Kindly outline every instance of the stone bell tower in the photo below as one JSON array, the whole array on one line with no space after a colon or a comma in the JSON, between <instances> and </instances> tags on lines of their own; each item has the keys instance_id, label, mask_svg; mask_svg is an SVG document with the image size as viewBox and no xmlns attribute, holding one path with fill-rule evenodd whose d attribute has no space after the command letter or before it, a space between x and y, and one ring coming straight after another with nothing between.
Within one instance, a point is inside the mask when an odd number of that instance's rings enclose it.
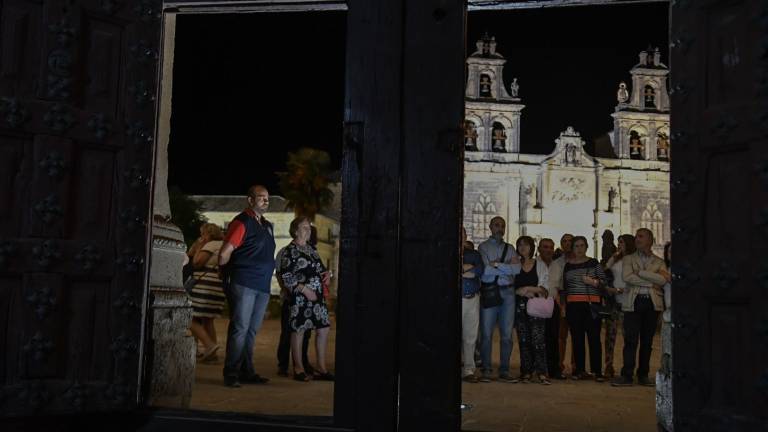
<instances>
[{"instance_id":1,"label":"stone bell tower","mask_svg":"<svg viewBox=\"0 0 768 432\"><path fill-rule=\"evenodd\" d=\"M668 67L661 62L661 55L658 48L653 49L649 48L639 54L639 63L631 69L631 89L622 81L617 91L617 106L612 116L614 120L613 145L616 155L622 159L652 160L669 161L670 157L669 107L670 101L667 86Z\"/></svg>"},{"instance_id":2,"label":"stone bell tower","mask_svg":"<svg viewBox=\"0 0 768 432\"><path fill-rule=\"evenodd\" d=\"M465 95L466 102L465 123L465 151L472 151L506 153L520 153L520 118L523 106L519 97L519 87L516 77L510 84L508 92L503 80L503 68L507 60L496 51L496 40L486 34L476 44L476 51L467 58L468 78Z\"/></svg>"}]
</instances>

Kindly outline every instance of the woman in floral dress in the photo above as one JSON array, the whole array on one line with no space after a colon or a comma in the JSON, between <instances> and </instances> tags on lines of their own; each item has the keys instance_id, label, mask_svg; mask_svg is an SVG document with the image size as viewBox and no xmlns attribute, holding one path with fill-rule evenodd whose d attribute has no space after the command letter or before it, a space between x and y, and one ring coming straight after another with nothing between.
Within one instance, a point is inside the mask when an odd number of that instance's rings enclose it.
<instances>
[{"instance_id":1,"label":"woman in floral dress","mask_svg":"<svg viewBox=\"0 0 768 432\"><path fill-rule=\"evenodd\" d=\"M281 251L278 261L278 275L284 286L290 293L290 312L289 325L291 332L291 349L294 365L294 379L300 381L309 381L310 377L305 373L302 358L302 341L306 330L316 330L317 369L313 379L333 381L334 377L327 369L325 359L330 324L330 320L323 293L323 281L327 282L330 276L317 252L309 243L311 228L309 218L299 217L292 221L289 228L293 241Z\"/></svg>"}]
</instances>

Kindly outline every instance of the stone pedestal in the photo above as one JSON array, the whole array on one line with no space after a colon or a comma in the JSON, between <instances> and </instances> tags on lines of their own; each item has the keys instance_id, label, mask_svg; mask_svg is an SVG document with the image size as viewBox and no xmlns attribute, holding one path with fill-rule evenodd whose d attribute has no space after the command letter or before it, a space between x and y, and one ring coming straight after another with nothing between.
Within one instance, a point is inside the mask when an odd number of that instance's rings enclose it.
<instances>
[{"instance_id":1,"label":"stone pedestal","mask_svg":"<svg viewBox=\"0 0 768 432\"><path fill-rule=\"evenodd\" d=\"M181 231L175 226L167 222L162 218L156 218L153 230L153 245L150 278L150 295L148 357L149 388L147 404L155 406L174 407L189 407L195 371L195 340L188 331L192 316L191 304L182 283L182 269L186 248Z\"/></svg>"}]
</instances>

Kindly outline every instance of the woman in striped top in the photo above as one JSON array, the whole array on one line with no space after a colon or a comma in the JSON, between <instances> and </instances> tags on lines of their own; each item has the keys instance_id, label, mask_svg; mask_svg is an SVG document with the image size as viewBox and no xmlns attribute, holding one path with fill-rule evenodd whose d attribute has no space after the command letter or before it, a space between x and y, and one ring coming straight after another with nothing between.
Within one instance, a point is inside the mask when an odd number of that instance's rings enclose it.
<instances>
[{"instance_id":1,"label":"woman in striped top","mask_svg":"<svg viewBox=\"0 0 768 432\"><path fill-rule=\"evenodd\" d=\"M602 303L603 288L607 280L606 275L598 261L586 255L588 244L587 239L581 235L573 238L573 246L572 257L566 262L563 273L563 286L566 292L566 316L572 337L576 366L572 376L574 380L589 378L593 374L596 380L600 382L605 380L601 372L601 359L602 355L600 335L601 327L601 319L596 310ZM588 339L592 374L587 374L585 367L585 334Z\"/></svg>"},{"instance_id":2,"label":"woman in striped top","mask_svg":"<svg viewBox=\"0 0 768 432\"><path fill-rule=\"evenodd\" d=\"M192 276L196 281L190 293L190 299L192 304L193 314L190 330L197 341L203 343L204 349L199 355L202 361L214 361L216 357L216 352L220 347L217 343L217 339L214 324L214 319L220 316L223 310L226 299L223 289L223 285L217 270L218 256L222 243L223 236L222 231L217 225L210 223L202 224L200 229L201 235L197 242L201 245L194 255L192 262L194 272Z\"/></svg>"}]
</instances>

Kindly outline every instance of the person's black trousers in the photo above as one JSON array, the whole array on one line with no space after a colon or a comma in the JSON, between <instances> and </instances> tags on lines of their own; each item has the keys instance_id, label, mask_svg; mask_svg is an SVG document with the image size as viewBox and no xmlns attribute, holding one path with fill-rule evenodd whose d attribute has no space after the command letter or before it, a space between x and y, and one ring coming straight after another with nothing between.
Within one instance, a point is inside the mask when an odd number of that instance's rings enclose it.
<instances>
[{"instance_id":1,"label":"person's black trousers","mask_svg":"<svg viewBox=\"0 0 768 432\"><path fill-rule=\"evenodd\" d=\"M559 331L561 315L560 308L557 302L555 302L552 318L546 319L545 326L545 337L548 374L551 377L561 375L559 353Z\"/></svg>"},{"instance_id":2,"label":"person's black trousers","mask_svg":"<svg viewBox=\"0 0 768 432\"><path fill-rule=\"evenodd\" d=\"M649 364L652 351L652 344L658 321L659 312L654 310L654 305L649 295L638 295L635 299L633 312L624 312L624 340L623 355L624 361L621 373L624 377L632 379L635 369L635 361L639 344L639 360L637 366L637 376L647 378L650 368Z\"/></svg>"},{"instance_id":3,"label":"person's black trousers","mask_svg":"<svg viewBox=\"0 0 768 432\"><path fill-rule=\"evenodd\" d=\"M281 316L281 332L277 351L278 369L282 371L287 371L290 361L290 337L291 333L289 325L290 311L290 301L286 299L282 301ZM304 335L302 353L302 360L305 370L311 368L308 358L308 351L311 331L305 331Z\"/></svg>"},{"instance_id":4,"label":"person's black trousers","mask_svg":"<svg viewBox=\"0 0 768 432\"><path fill-rule=\"evenodd\" d=\"M588 341L591 372L597 375L601 375L602 359L602 346L600 336L602 319L599 316L594 318L590 307L590 303L584 302L572 302L567 304L566 309L566 317L569 325L572 338L572 345L575 356L576 368L574 374L582 373L586 372L585 365L585 334Z\"/></svg>"}]
</instances>

